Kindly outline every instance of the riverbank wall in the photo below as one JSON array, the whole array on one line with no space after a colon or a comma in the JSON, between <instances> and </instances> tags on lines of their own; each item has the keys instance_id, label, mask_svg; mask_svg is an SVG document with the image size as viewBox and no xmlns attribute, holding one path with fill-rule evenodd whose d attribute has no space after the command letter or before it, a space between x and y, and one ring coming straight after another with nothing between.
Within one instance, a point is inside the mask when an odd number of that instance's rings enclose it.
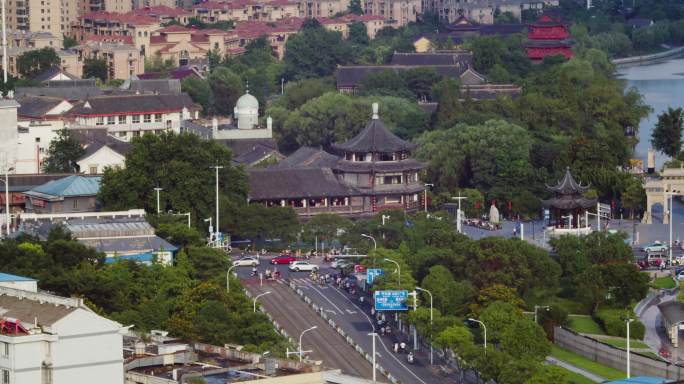
<instances>
[{"instance_id":1,"label":"riverbank wall","mask_svg":"<svg viewBox=\"0 0 684 384\"><path fill-rule=\"evenodd\" d=\"M684 46L671 49L666 51L653 54L614 59L610 61L617 66L623 65L634 64L644 64L656 61L665 58L677 55L684 53Z\"/></svg>"}]
</instances>

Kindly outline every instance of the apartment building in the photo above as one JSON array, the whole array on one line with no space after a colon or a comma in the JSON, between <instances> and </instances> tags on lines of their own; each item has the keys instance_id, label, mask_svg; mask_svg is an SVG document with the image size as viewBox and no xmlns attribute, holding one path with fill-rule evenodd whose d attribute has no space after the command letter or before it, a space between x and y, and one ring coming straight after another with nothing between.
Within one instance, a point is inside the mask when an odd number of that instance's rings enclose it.
<instances>
[{"instance_id":1,"label":"apartment building","mask_svg":"<svg viewBox=\"0 0 684 384\"><path fill-rule=\"evenodd\" d=\"M267 37L270 43L272 49L273 55L280 59L284 58L286 42L291 35L296 33L300 30L304 20L303 18L287 18L275 22L257 21L251 21L236 23L234 31L238 37L240 47L245 47L251 41L259 38L263 36Z\"/></svg>"},{"instance_id":2,"label":"apartment building","mask_svg":"<svg viewBox=\"0 0 684 384\"><path fill-rule=\"evenodd\" d=\"M67 50L55 50L60 60L60 69L76 77L82 77L82 62L79 61L78 55L71 51ZM7 54L8 72L11 76L20 77L17 66L17 61L20 56L29 51L36 49L37 48L21 47L7 48ZM0 62L1 64L2 54L0 50Z\"/></svg>"},{"instance_id":3,"label":"apartment building","mask_svg":"<svg viewBox=\"0 0 684 384\"><path fill-rule=\"evenodd\" d=\"M103 0L102 2L104 5L104 10L111 12L124 13L129 12L133 10L133 0Z\"/></svg>"},{"instance_id":4,"label":"apartment building","mask_svg":"<svg viewBox=\"0 0 684 384\"><path fill-rule=\"evenodd\" d=\"M396 28L402 27L412 22L416 22L419 15L423 12L421 0L363 0L362 5L365 15L370 15L382 17L385 21L386 25Z\"/></svg>"},{"instance_id":5,"label":"apartment building","mask_svg":"<svg viewBox=\"0 0 684 384\"><path fill-rule=\"evenodd\" d=\"M18 30L38 32L49 32L56 36L61 36L69 32L71 24L75 23L79 15L79 1L75 0L7 0L6 5L7 28L14 30Z\"/></svg>"},{"instance_id":6,"label":"apartment building","mask_svg":"<svg viewBox=\"0 0 684 384\"><path fill-rule=\"evenodd\" d=\"M132 44L127 44L119 42L86 41L86 43L71 48L79 57L82 62L88 59L104 59L107 63L107 67L108 71L107 76L108 80L118 79L123 80L129 79L131 76L144 73L144 58L140 56L140 51Z\"/></svg>"},{"instance_id":7,"label":"apartment building","mask_svg":"<svg viewBox=\"0 0 684 384\"><path fill-rule=\"evenodd\" d=\"M193 13L195 17L206 23L214 23L224 21L244 21L257 20L274 21L286 18L299 16L299 3L293 0L235 0L230 2L220 1L213 1L203 2L193 7Z\"/></svg>"},{"instance_id":8,"label":"apartment building","mask_svg":"<svg viewBox=\"0 0 684 384\"><path fill-rule=\"evenodd\" d=\"M328 30L340 32L344 38L347 38L349 33L349 25L353 23L361 23L365 25L367 34L371 39L375 38L376 34L387 25L387 21L382 16L368 15L361 15L349 14L335 18L318 18L318 21ZM394 26L395 22L391 25Z\"/></svg>"},{"instance_id":9,"label":"apartment building","mask_svg":"<svg viewBox=\"0 0 684 384\"><path fill-rule=\"evenodd\" d=\"M0 315L0 378L3 383L39 384L44 383L60 384L83 383L120 384L124 382L123 354L123 334L125 330L120 324L98 315L84 304L83 299L61 297L41 292L35 292L0 286L0 307L4 309Z\"/></svg>"},{"instance_id":10,"label":"apartment building","mask_svg":"<svg viewBox=\"0 0 684 384\"><path fill-rule=\"evenodd\" d=\"M299 16L307 18L332 17L337 14L347 11L349 0L301 0L299 3Z\"/></svg>"},{"instance_id":11,"label":"apartment building","mask_svg":"<svg viewBox=\"0 0 684 384\"><path fill-rule=\"evenodd\" d=\"M424 11L432 11L438 14L441 19L449 23L455 23L461 16L467 19L482 24L493 24L496 12L504 13L508 12L520 20L522 11L529 9L541 10L546 7L559 5L559 0L423 0L422 6Z\"/></svg>"}]
</instances>

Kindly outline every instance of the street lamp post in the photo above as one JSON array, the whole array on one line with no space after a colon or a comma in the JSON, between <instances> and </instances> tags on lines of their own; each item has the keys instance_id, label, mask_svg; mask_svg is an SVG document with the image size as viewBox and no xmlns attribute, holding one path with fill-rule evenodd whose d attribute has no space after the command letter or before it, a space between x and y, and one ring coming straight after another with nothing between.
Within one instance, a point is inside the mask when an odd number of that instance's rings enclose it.
<instances>
[{"instance_id":1,"label":"street lamp post","mask_svg":"<svg viewBox=\"0 0 684 384\"><path fill-rule=\"evenodd\" d=\"M538 309L546 309L548 312L550 308L549 306L541 306L535 305L534 308L534 321L537 325L538 323Z\"/></svg>"},{"instance_id":2,"label":"street lamp post","mask_svg":"<svg viewBox=\"0 0 684 384\"><path fill-rule=\"evenodd\" d=\"M223 168L223 166L215 165L215 166L210 167L215 169L216 181L215 191L216 193L216 218L215 225L216 239L218 242L219 226L219 170Z\"/></svg>"},{"instance_id":3,"label":"street lamp post","mask_svg":"<svg viewBox=\"0 0 684 384\"><path fill-rule=\"evenodd\" d=\"M253 312L256 312L256 307L257 299L262 296L267 295L271 293L271 291L266 291L268 292L265 292L256 296L253 300Z\"/></svg>"},{"instance_id":4,"label":"street lamp post","mask_svg":"<svg viewBox=\"0 0 684 384\"><path fill-rule=\"evenodd\" d=\"M485 324L481 321L473 318L470 318L467 320L478 323L483 326L484 332L484 345L485 353L486 355L487 347L487 333Z\"/></svg>"},{"instance_id":5,"label":"street lamp post","mask_svg":"<svg viewBox=\"0 0 684 384\"><path fill-rule=\"evenodd\" d=\"M669 266L672 267L672 260L673 256L672 251L672 233L673 229L672 225L673 219L673 196L682 194L678 191L671 191L669 192L664 192L664 194L670 198L669 205L668 215L669 227L669 237L668 258Z\"/></svg>"},{"instance_id":6,"label":"street lamp post","mask_svg":"<svg viewBox=\"0 0 684 384\"><path fill-rule=\"evenodd\" d=\"M156 199L157 215L160 215L160 191L164 190L163 189L159 187L157 187L153 189L156 191Z\"/></svg>"},{"instance_id":7,"label":"street lamp post","mask_svg":"<svg viewBox=\"0 0 684 384\"><path fill-rule=\"evenodd\" d=\"M300 334L299 341L299 361L302 362L303 358L302 339L304 334L309 331L316 329L317 329L317 326L313 326L305 330Z\"/></svg>"},{"instance_id":8,"label":"street lamp post","mask_svg":"<svg viewBox=\"0 0 684 384\"><path fill-rule=\"evenodd\" d=\"M5 205L6 227L6 233L8 237L10 235L11 219L10 211L9 196L9 181L8 176L9 172L13 171L15 169L12 167L10 167L5 170L5 177L4 181L5 185ZM0 229L0 236L1 234L1 227ZM4 0L0 0L3 1L4 6ZM3 21L4 24L4 18Z\"/></svg>"},{"instance_id":9,"label":"street lamp post","mask_svg":"<svg viewBox=\"0 0 684 384\"><path fill-rule=\"evenodd\" d=\"M370 333L367 334L372 337L372 355L373 353L372 362L373 367L372 378L372 382L376 384L376 373L377 369L376 360L376 337L378 334L374 332Z\"/></svg>"},{"instance_id":10,"label":"street lamp post","mask_svg":"<svg viewBox=\"0 0 684 384\"><path fill-rule=\"evenodd\" d=\"M373 236L372 236L365 234L361 234L362 237L368 238L372 240L374 245L374 250L378 249L377 248L377 243Z\"/></svg>"},{"instance_id":11,"label":"street lamp post","mask_svg":"<svg viewBox=\"0 0 684 384\"><path fill-rule=\"evenodd\" d=\"M230 272L232 269L236 267L236 265L230 266L227 272L226 279L226 284L227 292L230 292L230 279L229 281Z\"/></svg>"},{"instance_id":12,"label":"street lamp post","mask_svg":"<svg viewBox=\"0 0 684 384\"><path fill-rule=\"evenodd\" d=\"M400 264L397 262L391 259L385 258L384 261L394 263L397 267L398 285L398 289L402 288L401 287L401 283Z\"/></svg>"},{"instance_id":13,"label":"street lamp post","mask_svg":"<svg viewBox=\"0 0 684 384\"><path fill-rule=\"evenodd\" d=\"M635 320L634 319L628 318L629 319L625 319L626 323L626 338L627 338L626 342L627 362L627 368L626 372L628 380L630 377L631 372L630 361L630 354L631 356L630 349L630 323Z\"/></svg>"},{"instance_id":14,"label":"street lamp post","mask_svg":"<svg viewBox=\"0 0 684 384\"><path fill-rule=\"evenodd\" d=\"M433 365L433 348L432 344L433 320L433 297L432 293L428 290L419 287L415 287L416 290L422 291L428 293L428 294L430 298L430 364Z\"/></svg>"},{"instance_id":15,"label":"street lamp post","mask_svg":"<svg viewBox=\"0 0 684 384\"><path fill-rule=\"evenodd\" d=\"M430 183L426 183L424 184L425 188L424 205L424 210L426 214L428 211L428 202L427 204L428 197L427 195L428 191L428 187L434 187L434 184Z\"/></svg>"},{"instance_id":16,"label":"street lamp post","mask_svg":"<svg viewBox=\"0 0 684 384\"><path fill-rule=\"evenodd\" d=\"M458 200L457 221L457 231L458 233L462 233L461 217L462 213L461 208L461 200L466 199L468 198L466 197L461 196L460 192L459 190L458 195L459 196L451 197L451 199Z\"/></svg>"}]
</instances>

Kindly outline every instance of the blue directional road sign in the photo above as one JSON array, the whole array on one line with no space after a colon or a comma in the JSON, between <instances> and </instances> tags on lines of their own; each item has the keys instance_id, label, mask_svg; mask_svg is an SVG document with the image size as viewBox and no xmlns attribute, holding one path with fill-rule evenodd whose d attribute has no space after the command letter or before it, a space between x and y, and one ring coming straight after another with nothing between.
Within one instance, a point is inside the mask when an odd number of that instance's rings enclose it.
<instances>
[{"instance_id":1,"label":"blue directional road sign","mask_svg":"<svg viewBox=\"0 0 684 384\"><path fill-rule=\"evenodd\" d=\"M377 276L383 276L384 274L384 270L382 269L369 269L365 272L367 273L367 284L372 284L373 282Z\"/></svg>"},{"instance_id":2,"label":"blue directional road sign","mask_svg":"<svg viewBox=\"0 0 684 384\"><path fill-rule=\"evenodd\" d=\"M408 291L404 290L392 290L390 291L375 291L374 295L375 307L377 311L408 311Z\"/></svg>"}]
</instances>

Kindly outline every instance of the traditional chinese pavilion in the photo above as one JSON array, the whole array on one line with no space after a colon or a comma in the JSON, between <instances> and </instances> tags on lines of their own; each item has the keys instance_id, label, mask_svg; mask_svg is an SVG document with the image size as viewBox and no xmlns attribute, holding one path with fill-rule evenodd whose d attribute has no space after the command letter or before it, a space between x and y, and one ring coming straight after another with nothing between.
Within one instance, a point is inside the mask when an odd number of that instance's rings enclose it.
<instances>
[{"instance_id":1,"label":"traditional chinese pavilion","mask_svg":"<svg viewBox=\"0 0 684 384\"><path fill-rule=\"evenodd\" d=\"M526 53L531 60L536 61L541 61L547 56L561 55L568 59L573 56L572 47L572 42L567 25L557 18L548 15L544 15L535 23L528 25L528 35L525 44Z\"/></svg>"},{"instance_id":2,"label":"traditional chinese pavilion","mask_svg":"<svg viewBox=\"0 0 684 384\"><path fill-rule=\"evenodd\" d=\"M543 206L551 211L551 217L549 225L558 228L578 228L587 227L586 218L586 211L590 208L596 206L597 200L584 197L583 194L590 188L587 186L583 186L574 179L568 167L563 179L555 186L547 186L548 190L554 194L554 197L543 201Z\"/></svg>"},{"instance_id":3,"label":"traditional chinese pavilion","mask_svg":"<svg viewBox=\"0 0 684 384\"><path fill-rule=\"evenodd\" d=\"M250 190L249 201L262 203L268 206L291 206L300 217L309 217L321 213L335 213L353 217L370 216L384 209L398 209L413 213L423 205L424 187L417 176L424 165L411 157L415 145L396 136L385 127L378 114L378 104L373 104L373 117L363 131L346 142L333 144L331 153L320 149L303 147L285 159L269 167L249 169Z\"/></svg>"}]
</instances>

